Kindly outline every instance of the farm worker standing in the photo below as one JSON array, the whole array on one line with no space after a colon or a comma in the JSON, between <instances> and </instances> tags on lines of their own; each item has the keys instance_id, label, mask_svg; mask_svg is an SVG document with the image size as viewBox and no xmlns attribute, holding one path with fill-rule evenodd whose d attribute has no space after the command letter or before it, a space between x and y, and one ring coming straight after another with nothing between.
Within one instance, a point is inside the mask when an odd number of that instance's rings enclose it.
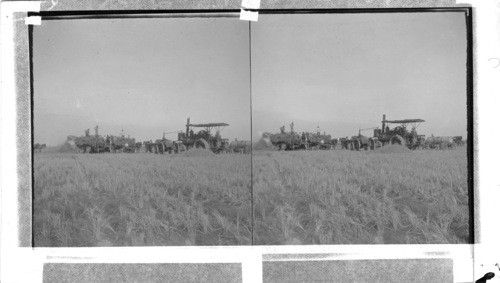
<instances>
[{"instance_id":1,"label":"farm worker standing","mask_svg":"<svg viewBox=\"0 0 500 283\"><path fill-rule=\"evenodd\" d=\"M415 127L412 127L411 133L410 136L410 143L412 143L416 141L417 133Z\"/></svg>"},{"instance_id":2,"label":"farm worker standing","mask_svg":"<svg viewBox=\"0 0 500 283\"><path fill-rule=\"evenodd\" d=\"M417 135L416 129L417 128L413 127L411 133L412 135L416 137Z\"/></svg>"}]
</instances>

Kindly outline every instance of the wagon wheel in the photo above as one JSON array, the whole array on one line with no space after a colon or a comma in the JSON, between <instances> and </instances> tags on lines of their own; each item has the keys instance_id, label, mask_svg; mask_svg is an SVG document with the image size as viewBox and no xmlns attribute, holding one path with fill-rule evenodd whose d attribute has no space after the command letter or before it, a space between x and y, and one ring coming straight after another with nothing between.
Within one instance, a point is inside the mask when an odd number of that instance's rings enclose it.
<instances>
[{"instance_id":1,"label":"wagon wheel","mask_svg":"<svg viewBox=\"0 0 500 283\"><path fill-rule=\"evenodd\" d=\"M401 145L402 146L406 146L406 143L404 139L399 135L397 135L393 136L390 140L390 143L394 145L395 144Z\"/></svg>"}]
</instances>

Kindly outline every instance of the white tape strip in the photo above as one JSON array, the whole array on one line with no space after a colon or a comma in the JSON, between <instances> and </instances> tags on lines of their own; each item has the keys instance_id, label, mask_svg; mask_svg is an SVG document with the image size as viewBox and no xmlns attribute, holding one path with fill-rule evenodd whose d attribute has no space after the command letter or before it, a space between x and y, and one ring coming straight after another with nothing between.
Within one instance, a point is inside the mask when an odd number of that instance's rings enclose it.
<instances>
[{"instance_id":1,"label":"white tape strip","mask_svg":"<svg viewBox=\"0 0 500 283\"><path fill-rule=\"evenodd\" d=\"M3 1L0 3L1 5L2 11L6 11L4 13L8 14L16 12L39 12L40 10L41 2L37 1Z\"/></svg>"},{"instance_id":2,"label":"white tape strip","mask_svg":"<svg viewBox=\"0 0 500 283\"><path fill-rule=\"evenodd\" d=\"M242 0L242 4L240 5L244 8L249 9L260 9L260 0Z\"/></svg>"},{"instance_id":3,"label":"white tape strip","mask_svg":"<svg viewBox=\"0 0 500 283\"><path fill-rule=\"evenodd\" d=\"M26 17L25 20L25 24L28 25L41 25L41 17L39 16L29 16L31 17Z\"/></svg>"},{"instance_id":4,"label":"white tape strip","mask_svg":"<svg viewBox=\"0 0 500 283\"><path fill-rule=\"evenodd\" d=\"M241 9L240 16L240 20L253 21L258 21L258 12L249 11L247 10Z\"/></svg>"},{"instance_id":5,"label":"white tape strip","mask_svg":"<svg viewBox=\"0 0 500 283\"><path fill-rule=\"evenodd\" d=\"M240 15L240 20L254 21L258 21L258 12L254 11L250 11L247 9L260 9L260 0L242 0Z\"/></svg>"}]
</instances>

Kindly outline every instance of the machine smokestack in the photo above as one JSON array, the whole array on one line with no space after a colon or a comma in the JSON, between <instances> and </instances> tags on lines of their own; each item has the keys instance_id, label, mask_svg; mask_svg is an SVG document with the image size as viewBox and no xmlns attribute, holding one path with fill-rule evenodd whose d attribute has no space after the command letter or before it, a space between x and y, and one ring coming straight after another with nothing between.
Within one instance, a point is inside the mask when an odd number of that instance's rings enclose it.
<instances>
[{"instance_id":1,"label":"machine smokestack","mask_svg":"<svg viewBox=\"0 0 500 283\"><path fill-rule=\"evenodd\" d=\"M385 128L386 114L383 114L382 129L382 133L385 133Z\"/></svg>"}]
</instances>

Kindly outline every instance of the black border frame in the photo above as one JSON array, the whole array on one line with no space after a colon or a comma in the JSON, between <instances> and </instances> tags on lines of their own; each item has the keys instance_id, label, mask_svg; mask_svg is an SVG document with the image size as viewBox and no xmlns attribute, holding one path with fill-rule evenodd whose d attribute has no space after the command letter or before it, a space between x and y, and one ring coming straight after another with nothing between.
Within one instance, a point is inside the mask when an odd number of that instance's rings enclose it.
<instances>
[{"instance_id":1,"label":"black border frame","mask_svg":"<svg viewBox=\"0 0 500 283\"><path fill-rule=\"evenodd\" d=\"M480 225L480 219L475 218L480 216L475 213L475 180L474 170L476 166L474 158L474 78L474 62L473 7L458 6L454 7L410 8L334 8L290 9L242 9L246 11L257 12L264 15L281 14L350 14L373 13L402 13L465 12L467 46L466 51L466 75L467 139L467 164L468 175L467 182L468 186L469 228L469 244L476 244L476 224ZM231 13L236 14L242 10L236 9L189 9L167 10L84 10L27 12L27 16L38 16L45 20L99 19L128 18L162 18L176 16L197 18L205 16L212 17L229 17ZM31 156L32 204L31 247L35 247L34 242L34 229L33 225L34 213L34 139L34 106L33 45L33 25L28 25L29 51L30 82L31 130ZM252 90L251 45L251 21L249 21L250 97L250 129L252 135ZM253 183L253 154L251 150L251 169L250 173L251 179L251 208L252 224L251 245L254 246L254 228Z\"/></svg>"}]
</instances>

